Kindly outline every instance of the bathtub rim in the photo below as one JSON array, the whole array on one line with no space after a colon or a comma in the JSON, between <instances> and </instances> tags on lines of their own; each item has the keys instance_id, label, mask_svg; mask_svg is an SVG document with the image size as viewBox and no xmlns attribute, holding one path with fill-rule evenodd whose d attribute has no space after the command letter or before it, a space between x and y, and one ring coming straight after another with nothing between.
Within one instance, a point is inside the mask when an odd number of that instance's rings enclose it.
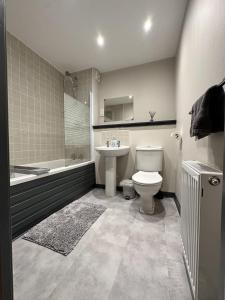
<instances>
[{"instance_id":1,"label":"bathtub rim","mask_svg":"<svg viewBox=\"0 0 225 300\"><path fill-rule=\"evenodd\" d=\"M14 186L22 183L34 180L41 178L50 176L54 174L60 173L66 171L74 169L91 164L95 163L95 161L93 160L89 160L89 161L76 164L73 165L60 167L51 169L48 173L40 175L36 176L38 175L28 174L30 175L25 174L21 176L13 178L10 179L10 186Z\"/></svg>"}]
</instances>

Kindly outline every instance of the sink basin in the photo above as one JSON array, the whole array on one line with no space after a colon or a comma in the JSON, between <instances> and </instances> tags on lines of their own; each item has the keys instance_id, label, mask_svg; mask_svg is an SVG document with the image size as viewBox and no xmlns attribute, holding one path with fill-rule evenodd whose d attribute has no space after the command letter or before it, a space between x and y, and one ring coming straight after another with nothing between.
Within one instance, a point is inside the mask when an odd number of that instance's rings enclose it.
<instances>
[{"instance_id":1,"label":"sink basin","mask_svg":"<svg viewBox=\"0 0 225 300\"><path fill-rule=\"evenodd\" d=\"M126 155L129 151L130 147L128 146L121 146L118 148L112 147L100 146L95 148L99 153L105 157L115 157L122 156Z\"/></svg>"},{"instance_id":2,"label":"sink basin","mask_svg":"<svg viewBox=\"0 0 225 300\"><path fill-rule=\"evenodd\" d=\"M117 148L115 147L100 146L95 148L95 150L100 153L99 154L105 158L105 190L106 196L111 197L115 196L116 192L116 159L117 157L127 155L131 147L127 146L121 146Z\"/></svg>"}]
</instances>

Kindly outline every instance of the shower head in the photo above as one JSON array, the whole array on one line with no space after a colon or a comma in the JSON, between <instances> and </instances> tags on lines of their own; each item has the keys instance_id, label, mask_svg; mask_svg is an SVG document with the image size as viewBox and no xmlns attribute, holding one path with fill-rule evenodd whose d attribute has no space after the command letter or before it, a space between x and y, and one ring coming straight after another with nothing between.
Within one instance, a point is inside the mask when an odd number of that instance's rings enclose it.
<instances>
[{"instance_id":1,"label":"shower head","mask_svg":"<svg viewBox=\"0 0 225 300\"><path fill-rule=\"evenodd\" d=\"M65 71L65 76L67 76L71 77L72 75L69 71Z\"/></svg>"},{"instance_id":2,"label":"shower head","mask_svg":"<svg viewBox=\"0 0 225 300\"><path fill-rule=\"evenodd\" d=\"M64 89L66 93L74 97L75 97L78 86L78 81L77 77L73 75L73 74L68 71L65 72L64 83Z\"/></svg>"},{"instance_id":3,"label":"shower head","mask_svg":"<svg viewBox=\"0 0 225 300\"><path fill-rule=\"evenodd\" d=\"M68 71L66 71L65 74L65 79L67 79L69 77L73 84L73 85L77 85L75 84L78 80L77 77L73 75L73 74Z\"/></svg>"}]
</instances>

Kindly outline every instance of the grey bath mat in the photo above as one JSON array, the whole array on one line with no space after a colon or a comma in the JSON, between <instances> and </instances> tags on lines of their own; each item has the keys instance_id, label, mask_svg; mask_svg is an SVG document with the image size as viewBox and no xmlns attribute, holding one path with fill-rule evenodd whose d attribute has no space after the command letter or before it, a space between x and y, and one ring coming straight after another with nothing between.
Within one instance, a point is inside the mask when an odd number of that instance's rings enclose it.
<instances>
[{"instance_id":1,"label":"grey bath mat","mask_svg":"<svg viewBox=\"0 0 225 300\"><path fill-rule=\"evenodd\" d=\"M27 233L23 235L23 239L33 242L57 252L66 256L71 252L85 233L106 209L104 206L95 204L79 202L80 201L74 201L74 202L48 217L37 225L30 229Z\"/></svg>"}]
</instances>

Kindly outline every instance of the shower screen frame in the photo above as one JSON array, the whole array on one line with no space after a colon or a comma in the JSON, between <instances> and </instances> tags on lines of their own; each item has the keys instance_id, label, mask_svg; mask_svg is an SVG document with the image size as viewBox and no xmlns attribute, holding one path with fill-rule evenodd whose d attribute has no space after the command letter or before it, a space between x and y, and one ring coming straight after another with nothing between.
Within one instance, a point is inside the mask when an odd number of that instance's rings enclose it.
<instances>
[{"instance_id":1,"label":"shower screen frame","mask_svg":"<svg viewBox=\"0 0 225 300\"><path fill-rule=\"evenodd\" d=\"M8 107L7 84L7 61L6 38L5 9L5 0L0 0L0 107L1 105L0 114L0 187L1 191L0 210L0 300L9 300L13 299L13 284L12 261L12 243L11 224L10 201L10 187L9 164L9 144L8 121Z\"/></svg>"},{"instance_id":2,"label":"shower screen frame","mask_svg":"<svg viewBox=\"0 0 225 300\"><path fill-rule=\"evenodd\" d=\"M67 159L68 161L68 165L76 165L80 163L94 161L94 144L93 121L93 92L88 90L86 99L87 98L86 102L78 100L78 98L75 98L64 91L64 118L65 148L65 163L67 166ZM82 149L83 146L84 149L82 155L84 154L80 162L76 160L75 156L79 156L80 148ZM77 125L80 124L81 131L83 127L83 134L80 133ZM76 112L79 112L79 118L75 123L76 117ZM87 120L86 124L84 120ZM79 151L76 153L77 149Z\"/></svg>"}]
</instances>

